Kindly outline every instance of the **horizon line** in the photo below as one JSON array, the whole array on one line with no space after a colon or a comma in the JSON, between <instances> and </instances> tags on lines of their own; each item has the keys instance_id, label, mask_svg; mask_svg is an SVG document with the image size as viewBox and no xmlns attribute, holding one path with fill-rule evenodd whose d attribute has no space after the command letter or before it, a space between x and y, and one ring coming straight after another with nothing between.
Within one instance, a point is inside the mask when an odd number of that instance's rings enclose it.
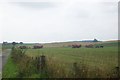
<instances>
[{"instance_id":1,"label":"horizon line","mask_svg":"<svg viewBox=\"0 0 120 80\"><path fill-rule=\"evenodd\" d=\"M82 40L73 40L61 41L57 41L45 42L31 42L27 41L29 42L23 41L4 41L0 42L1 43L6 42L10 43L14 42L21 43L19 42L28 43L56 43L63 42L67 42L80 41L91 40L95 40L93 39L84 39ZM97 40L100 41L119 41L120 39L110 39L108 40Z\"/></svg>"}]
</instances>

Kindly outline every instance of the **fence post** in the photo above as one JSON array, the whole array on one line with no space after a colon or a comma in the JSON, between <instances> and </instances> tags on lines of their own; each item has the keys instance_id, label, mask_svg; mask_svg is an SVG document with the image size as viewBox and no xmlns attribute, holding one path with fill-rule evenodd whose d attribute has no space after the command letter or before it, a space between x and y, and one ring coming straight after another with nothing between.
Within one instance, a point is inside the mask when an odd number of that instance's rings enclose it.
<instances>
[{"instance_id":1,"label":"fence post","mask_svg":"<svg viewBox=\"0 0 120 80\"><path fill-rule=\"evenodd\" d=\"M43 55L41 56L35 58L35 59L37 67L37 70L42 74L46 73L45 72L46 60L45 56Z\"/></svg>"},{"instance_id":2,"label":"fence post","mask_svg":"<svg viewBox=\"0 0 120 80\"><path fill-rule=\"evenodd\" d=\"M45 71L46 67L46 60L44 55L42 55L41 57L40 55L39 61L39 65L41 76L42 77L44 77L46 74L46 69Z\"/></svg>"},{"instance_id":3,"label":"fence post","mask_svg":"<svg viewBox=\"0 0 120 80\"><path fill-rule=\"evenodd\" d=\"M39 57L34 58L37 60L35 60L37 65L37 69L39 72L40 68L39 59Z\"/></svg>"},{"instance_id":4,"label":"fence post","mask_svg":"<svg viewBox=\"0 0 120 80\"><path fill-rule=\"evenodd\" d=\"M40 55L40 66L41 68L39 69L43 70L45 67L45 60L46 62L45 57L43 54L41 57Z\"/></svg>"},{"instance_id":5,"label":"fence post","mask_svg":"<svg viewBox=\"0 0 120 80\"><path fill-rule=\"evenodd\" d=\"M119 78L120 77L119 72L119 67L115 67L116 69L117 74L117 78Z\"/></svg>"}]
</instances>

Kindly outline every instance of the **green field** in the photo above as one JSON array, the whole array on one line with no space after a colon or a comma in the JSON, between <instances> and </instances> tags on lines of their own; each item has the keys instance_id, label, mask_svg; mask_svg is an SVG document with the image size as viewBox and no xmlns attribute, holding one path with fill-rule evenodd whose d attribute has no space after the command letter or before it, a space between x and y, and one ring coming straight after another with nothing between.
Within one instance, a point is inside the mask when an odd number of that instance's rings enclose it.
<instances>
[{"instance_id":1,"label":"green field","mask_svg":"<svg viewBox=\"0 0 120 80\"><path fill-rule=\"evenodd\" d=\"M78 48L64 47L60 47L67 44L60 45L62 44L58 44L61 46L55 47L48 47L53 45L51 44L44 44L48 46L47 47L40 49L27 49L25 54L28 56L33 57L37 57L43 55L44 55L48 58L54 59L57 62L54 64L58 65L62 65L64 64L66 68L70 69L71 68L73 63L75 62L80 63L87 65L87 66L89 70L89 72L92 72L90 76L88 77L94 77L94 75L97 71L94 69L98 68L100 70L101 76L106 78L108 76L106 75L113 72L111 71L115 69L114 68L118 66L118 43L116 42L105 42L101 43L94 44L96 45L102 45L100 44L104 45L104 48L84 48L86 47ZM32 46L31 44L28 46ZM9 65L9 61L8 64L5 65Z\"/></svg>"},{"instance_id":2,"label":"green field","mask_svg":"<svg viewBox=\"0 0 120 80\"><path fill-rule=\"evenodd\" d=\"M107 72L111 70L117 66L118 66L118 51L117 47L105 47L107 48L100 49L90 48L92 49L86 48L73 49L71 48L47 48L35 50L33 49L26 50L28 51L26 53L27 55L32 57L32 56L36 57L34 56L39 56L43 54L50 57L54 58L60 61L64 64L66 64L66 66L72 66L72 63L76 62L81 63L79 62L89 65L90 68L94 70L94 67L98 67L100 69L105 72ZM55 63L58 64L60 63Z\"/></svg>"}]
</instances>

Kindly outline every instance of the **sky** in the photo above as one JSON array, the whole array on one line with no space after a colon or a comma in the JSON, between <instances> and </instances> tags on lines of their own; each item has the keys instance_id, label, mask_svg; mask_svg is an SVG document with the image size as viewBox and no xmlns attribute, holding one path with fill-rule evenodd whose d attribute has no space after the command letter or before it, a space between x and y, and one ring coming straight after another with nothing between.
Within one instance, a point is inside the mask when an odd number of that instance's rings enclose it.
<instances>
[{"instance_id":1,"label":"sky","mask_svg":"<svg viewBox=\"0 0 120 80\"><path fill-rule=\"evenodd\" d=\"M120 0L0 0L0 42L6 41L11 42L15 41L18 42L37 42L41 43L52 42L56 42L73 41L77 41L89 39L93 39L95 38L99 40L117 40L118 38L118 1Z\"/></svg>"}]
</instances>

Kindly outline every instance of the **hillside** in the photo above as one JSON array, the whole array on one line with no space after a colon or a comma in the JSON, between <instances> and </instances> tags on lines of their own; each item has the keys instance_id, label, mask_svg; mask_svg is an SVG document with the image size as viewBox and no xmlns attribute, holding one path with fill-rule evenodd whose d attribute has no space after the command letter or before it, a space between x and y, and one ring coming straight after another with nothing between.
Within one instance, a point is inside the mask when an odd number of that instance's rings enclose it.
<instances>
[{"instance_id":1,"label":"hillside","mask_svg":"<svg viewBox=\"0 0 120 80\"><path fill-rule=\"evenodd\" d=\"M99 45L110 46L117 46L118 44L118 42L116 41L110 41L96 42L83 42L76 41L72 42L63 42L49 43L43 44L45 48L46 47L68 47L70 45L77 44L81 44L83 46L91 44L95 45ZM119 41L119 43L120 43L120 42Z\"/></svg>"}]
</instances>

